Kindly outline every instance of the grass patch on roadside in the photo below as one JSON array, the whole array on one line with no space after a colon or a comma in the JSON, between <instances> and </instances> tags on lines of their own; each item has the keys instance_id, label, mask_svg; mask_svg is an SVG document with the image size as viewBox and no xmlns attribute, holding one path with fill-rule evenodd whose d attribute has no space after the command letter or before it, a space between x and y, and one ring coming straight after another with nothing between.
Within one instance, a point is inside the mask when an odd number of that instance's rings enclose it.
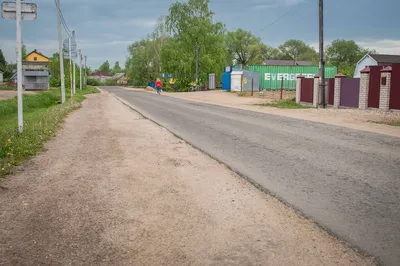
<instances>
[{"instance_id":1,"label":"grass patch on roadside","mask_svg":"<svg viewBox=\"0 0 400 266\"><path fill-rule=\"evenodd\" d=\"M369 122L378 124L382 124L391 126L396 127L400 127L400 120L392 119L394 120L382 121L367 121Z\"/></svg>"},{"instance_id":2,"label":"grass patch on roadside","mask_svg":"<svg viewBox=\"0 0 400 266\"><path fill-rule=\"evenodd\" d=\"M95 87L89 87L83 91L77 90L77 94L71 99L69 92L67 92L67 101L63 104L57 103L60 98L60 89L53 89L33 95L23 95L24 127L24 132L20 135L17 130L18 126L17 119L17 97L9 100L0 101L0 177L9 174L15 166L21 165L24 162L41 151L45 142L55 135L55 133L60 127L65 117L72 111L80 107L80 103L85 99L85 94L100 92Z\"/></svg>"},{"instance_id":3,"label":"grass patch on roadside","mask_svg":"<svg viewBox=\"0 0 400 266\"><path fill-rule=\"evenodd\" d=\"M287 109L308 109L312 107L310 106L301 105L297 104L293 99L291 100L284 100L278 101L278 102L261 104L261 106L276 107L276 108Z\"/></svg>"},{"instance_id":4,"label":"grass patch on roadside","mask_svg":"<svg viewBox=\"0 0 400 266\"><path fill-rule=\"evenodd\" d=\"M11 91L16 90L16 88L7 84L3 84L5 85L0 85L0 92L1 90L6 91Z\"/></svg>"}]
</instances>

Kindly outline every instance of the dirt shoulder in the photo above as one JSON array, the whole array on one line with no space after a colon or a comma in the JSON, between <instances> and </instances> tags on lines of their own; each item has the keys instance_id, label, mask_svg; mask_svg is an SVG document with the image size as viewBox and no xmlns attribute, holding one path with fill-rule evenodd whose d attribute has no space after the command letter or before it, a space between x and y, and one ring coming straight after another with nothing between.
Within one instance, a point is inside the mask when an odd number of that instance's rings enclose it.
<instances>
[{"instance_id":1,"label":"dirt shoulder","mask_svg":"<svg viewBox=\"0 0 400 266\"><path fill-rule=\"evenodd\" d=\"M118 101L107 92L95 95L89 95L82 108L68 117L64 128L55 139L46 145L47 150L33 160L16 174L1 182L0 201L0 265L7 265L240 265L373 265L372 261L361 256L314 225L311 221L301 218L292 210L273 198L261 192L220 164L175 137L164 129L145 119Z\"/></svg>"},{"instance_id":2,"label":"dirt shoulder","mask_svg":"<svg viewBox=\"0 0 400 266\"><path fill-rule=\"evenodd\" d=\"M236 94L222 91L207 91L203 92L179 93L165 93L163 94L172 97L224 106L229 107L289 117L323 123L360 130L393 136L400 137L400 127L396 127L378 123L390 121L400 121L400 112L382 112L378 110L339 109L280 109L272 107L260 106L256 106L261 104L277 100L279 95L275 92L268 92L260 97L238 97ZM293 97L293 92L284 92L284 99L291 99ZM129 89L135 90L144 91L139 89Z\"/></svg>"}]
</instances>

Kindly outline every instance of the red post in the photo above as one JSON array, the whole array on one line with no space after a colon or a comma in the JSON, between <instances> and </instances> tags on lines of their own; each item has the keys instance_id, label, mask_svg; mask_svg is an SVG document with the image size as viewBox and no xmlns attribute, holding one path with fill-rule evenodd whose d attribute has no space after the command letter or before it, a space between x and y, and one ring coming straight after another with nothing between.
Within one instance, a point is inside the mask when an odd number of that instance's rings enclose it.
<instances>
[{"instance_id":1,"label":"red post","mask_svg":"<svg viewBox=\"0 0 400 266\"><path fill-rule=\"evenodd\" d=\"M281 84L280 95L280 100L284 99L283 98L283 88L284 80L282 76L281 80Z\"/></svg>"}]
</instances>

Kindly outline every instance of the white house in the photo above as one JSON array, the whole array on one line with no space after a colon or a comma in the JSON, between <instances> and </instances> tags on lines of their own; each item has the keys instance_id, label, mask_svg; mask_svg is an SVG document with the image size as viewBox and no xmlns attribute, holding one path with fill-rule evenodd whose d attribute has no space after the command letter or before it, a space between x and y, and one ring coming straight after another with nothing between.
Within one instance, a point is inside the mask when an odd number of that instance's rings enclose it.
<instances>
[{"instance_id":1,"label":"white house","mask_svg":"<svg viewBox=\"0 0 400 266\"><path fill-rule=\"evenodd\" d=\"M374 54L366 54L365 56L361 58L357 64L355 69L354 78L360 78L360 71L366 67L371 66L391 66L391 65L400 63L400 55L394 55Z\"/></svg>"}]
</instances>

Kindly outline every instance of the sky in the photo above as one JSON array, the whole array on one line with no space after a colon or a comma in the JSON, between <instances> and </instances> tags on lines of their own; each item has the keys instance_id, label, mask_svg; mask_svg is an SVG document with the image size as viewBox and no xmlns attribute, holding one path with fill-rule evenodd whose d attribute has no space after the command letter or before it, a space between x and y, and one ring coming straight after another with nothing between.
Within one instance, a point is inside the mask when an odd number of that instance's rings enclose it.
<instances>
[{"instance_id":1,"label":"sky","mask_svg":"<svg viewBox=\"0 0 400 266\"><path fill-rule=\"evenodd\" d=\"M66 22L70 30L75 30L78 47L82 49L82 53L88 57L88 65L94 69L99 67L105 60L109 61L112 67L116 60L123 66L128 55L127 50L128 45L144 37L153 30L157 17L168 14L168 8L175 1L167 0L61 0L61 8ZM290 39L301 39L318 50L318 0L212 0L210 6L215 14L214 20L224 23L227 29L231 31L241 28L248 30L261 38L265 44L276 47ZM374 49L383 54L400 54L400 18L398 14L400 7L400 0L325 0L325 28L325 39L326 45L336 39L354 40L366 48ZM23 21L22 30L23 41L29 52L35 49L49 57L58 50L57 14L54 0L28 0L37 4L38 10L38 19L34 21ZM15 62L15 50L16 28L14 20L5 20L0 18L0 48L9 62ZM289 14L269 27L267 27L285 14ZM63 39L68 37L63 29Z\"/></svg>"}]
</instances>

